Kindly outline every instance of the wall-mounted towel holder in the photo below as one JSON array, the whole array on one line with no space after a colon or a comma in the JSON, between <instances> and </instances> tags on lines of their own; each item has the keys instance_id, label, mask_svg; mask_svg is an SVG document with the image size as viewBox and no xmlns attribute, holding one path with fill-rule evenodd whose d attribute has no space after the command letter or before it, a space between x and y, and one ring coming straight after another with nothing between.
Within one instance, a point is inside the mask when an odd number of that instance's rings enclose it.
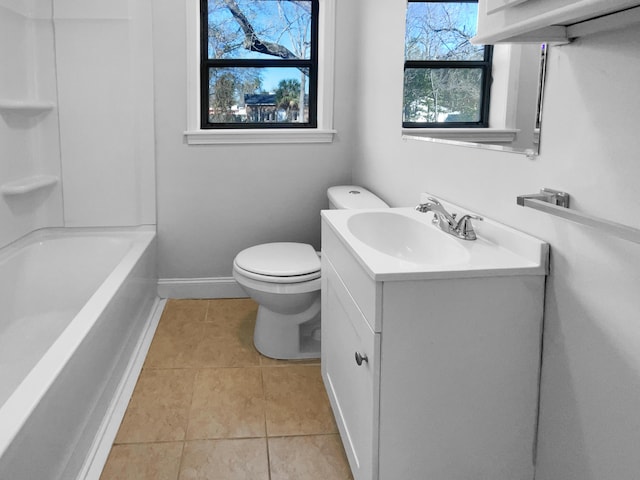
<instances>
[{"instance_id":1,"label":"wall-mounted towel holder","mask_svg":"<svg viewBox=\"0 0 640 480\"><path fill-rule=\"evenodd\" d=\"M565 208L569 208L570 195L568 193L548 188L540 188L540 193L536 194L522 195L517 197L517 204L523 206L530 206L525 204L525 200L537 200L561 207Z\"/></svg>"},{"instance_id":2,"label":"wall-mounted towel holder","mask_svg":"<svg viewBox=\"0 0 640 480\"><path fill-rule=\"evenodd\" d=\"M569 209L569 202L570 196L568 193L548 188L541 188L540 193L534 194L522 195L517 197L517 204L524 207L532 208L584 225L602 230L610 234L629 241L640 244L640 229L634 228L629 226L595 217Z\"/></svg>"}]
</instances>

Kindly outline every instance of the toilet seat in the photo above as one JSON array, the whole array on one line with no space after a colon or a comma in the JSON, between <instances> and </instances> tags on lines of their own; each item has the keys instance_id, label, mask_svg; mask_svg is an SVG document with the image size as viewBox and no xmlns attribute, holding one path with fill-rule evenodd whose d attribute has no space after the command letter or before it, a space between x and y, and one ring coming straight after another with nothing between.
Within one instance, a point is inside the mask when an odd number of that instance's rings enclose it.
<instances>
[{"instance_id":1,"label":"toilet seat","mask_svg":"<svg viewBox=\"0 0 640 480\"><path fill-rule=\"evenodd\" d=\"M317 253L311 245L291 242L279 242L258 245L248 248L238 253L234 261L234 269L244 276L256 280L265 282L286 284L306 282L320 278L321 274L320 260Z\"/></svg>"},{"instance_id":2,"label":"toilet seat","mask_svg":"<svg viewBox=\"0 0 640 480\"><path fill-rule=\"evenodd\" d=\"M292 294L296 294L320 291L321 287L321 280L319 273L316 278L303 280L295 277L271 277L258 275L247 272L241 269L234 263L233 276L240 285L265 293Z\"/></svg>"},{"instance_id":3,"label":"toilet seat","mask_svg":"<svg viewBox=\"0 0 640 480\"><path fill-rule=\"evenodd\" d=\"M245 270L240 267L234 261L234 271L246 278L252 279L261 282L283 284L289 284L302 283L318 279L321 277L321 272L319 271L304 275L290 276L286 277L257 274L253 272Z\"/></svg>"}]
</instances>

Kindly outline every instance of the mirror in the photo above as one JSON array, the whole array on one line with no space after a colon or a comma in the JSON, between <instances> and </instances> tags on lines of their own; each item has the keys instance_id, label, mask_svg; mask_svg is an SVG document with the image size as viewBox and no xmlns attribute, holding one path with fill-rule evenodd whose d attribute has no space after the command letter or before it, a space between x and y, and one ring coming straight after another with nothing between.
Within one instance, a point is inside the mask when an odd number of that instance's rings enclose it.
<instances>
[{"instance_id":1,"label":"mirror","mask_svg":"<svg viewBox=\"0 0 640 480\"><path fill-rule=\"evenodd\" d=\"M490 129L458 129L436 128L403 129L403 139L425 141L517 153L533 156L539 153L545 71L548 45L544 44L502 44L494 46L493 60L490 113L489 118Z\"/></svg>"}]
</instances>

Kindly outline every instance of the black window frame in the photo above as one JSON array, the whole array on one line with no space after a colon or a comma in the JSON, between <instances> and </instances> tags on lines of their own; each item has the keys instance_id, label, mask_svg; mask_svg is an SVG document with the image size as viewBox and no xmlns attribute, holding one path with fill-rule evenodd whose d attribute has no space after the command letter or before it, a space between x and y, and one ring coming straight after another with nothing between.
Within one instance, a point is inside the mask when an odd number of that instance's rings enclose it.
<instances>
[{"instance_id":1,"label":"black window frame","mask_svg":"<svg viewBox=\"0 0 640 480\"><path fill-rule=\"evenodd\" d=\"M413 128L489 128L490 95L492 79L492 69L493 45L484 45L484 58L481 60L407 60L405 56L404 67L404 72L408 69L461 69L465 68L472 69L481 69L482 73L482 79L480 91L481 98L480 103L480 119L476 122L408 122L403 120L402 127L410 129ZM478 0L406 0L410 3L478 3ZM403 94L403 109L404 107L404 92Z\"/></svg>"},{"instance_id":2,"label":"black window frame","mask_svg":"<svg viewBox=\"0 0 640 480\"><path fill-rule=\"evenodd\" d=\"M317 128L318 114L318 64L319 24L319 0L309 0L311 4L311 43L309 59L279 59L275 58L263 59L208 59L208 0L200 0L200 126L202 130L231 129L256 130L261 129L300 129ZM269 67L308 68L309 72L308 115L308 122L304 123L294 122L285 122L261 123L257 122L237 123L209 122L209 71L210 67L226 67L265 68Z\"/></svg>"}]
</instances>

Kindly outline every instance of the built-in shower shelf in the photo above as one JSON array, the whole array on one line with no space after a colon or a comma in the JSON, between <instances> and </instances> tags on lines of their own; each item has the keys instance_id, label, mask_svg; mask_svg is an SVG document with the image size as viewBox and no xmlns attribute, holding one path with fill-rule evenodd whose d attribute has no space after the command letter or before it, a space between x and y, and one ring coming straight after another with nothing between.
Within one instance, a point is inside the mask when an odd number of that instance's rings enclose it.
<instances>
[{"instance_id":1,"label":"built-in shower shelf","mask_svg":"<svg viewBox=\"0 0 640 480\"><path fill-rule=\"evenodd\" d=\"M21 113L27 115L36 115L47 112L54 109L55 105L51 102L23 100L12 100L0 99L0 113L4 112L15 113Z\"/></svg>"},{"instance_id":2,"label":"built-in shower shelf","mask_svg":"<svg viewBox=\"0 0 640 480\"><path fill-rule=\"evenodd\" d=\"M57 176L49 175L38 175L34 176L26 177L2 184L0 187L0 192L6 196L10 196L26 194L52 186L59 182L59 178Z\"/></svg>"}]
</instances>

